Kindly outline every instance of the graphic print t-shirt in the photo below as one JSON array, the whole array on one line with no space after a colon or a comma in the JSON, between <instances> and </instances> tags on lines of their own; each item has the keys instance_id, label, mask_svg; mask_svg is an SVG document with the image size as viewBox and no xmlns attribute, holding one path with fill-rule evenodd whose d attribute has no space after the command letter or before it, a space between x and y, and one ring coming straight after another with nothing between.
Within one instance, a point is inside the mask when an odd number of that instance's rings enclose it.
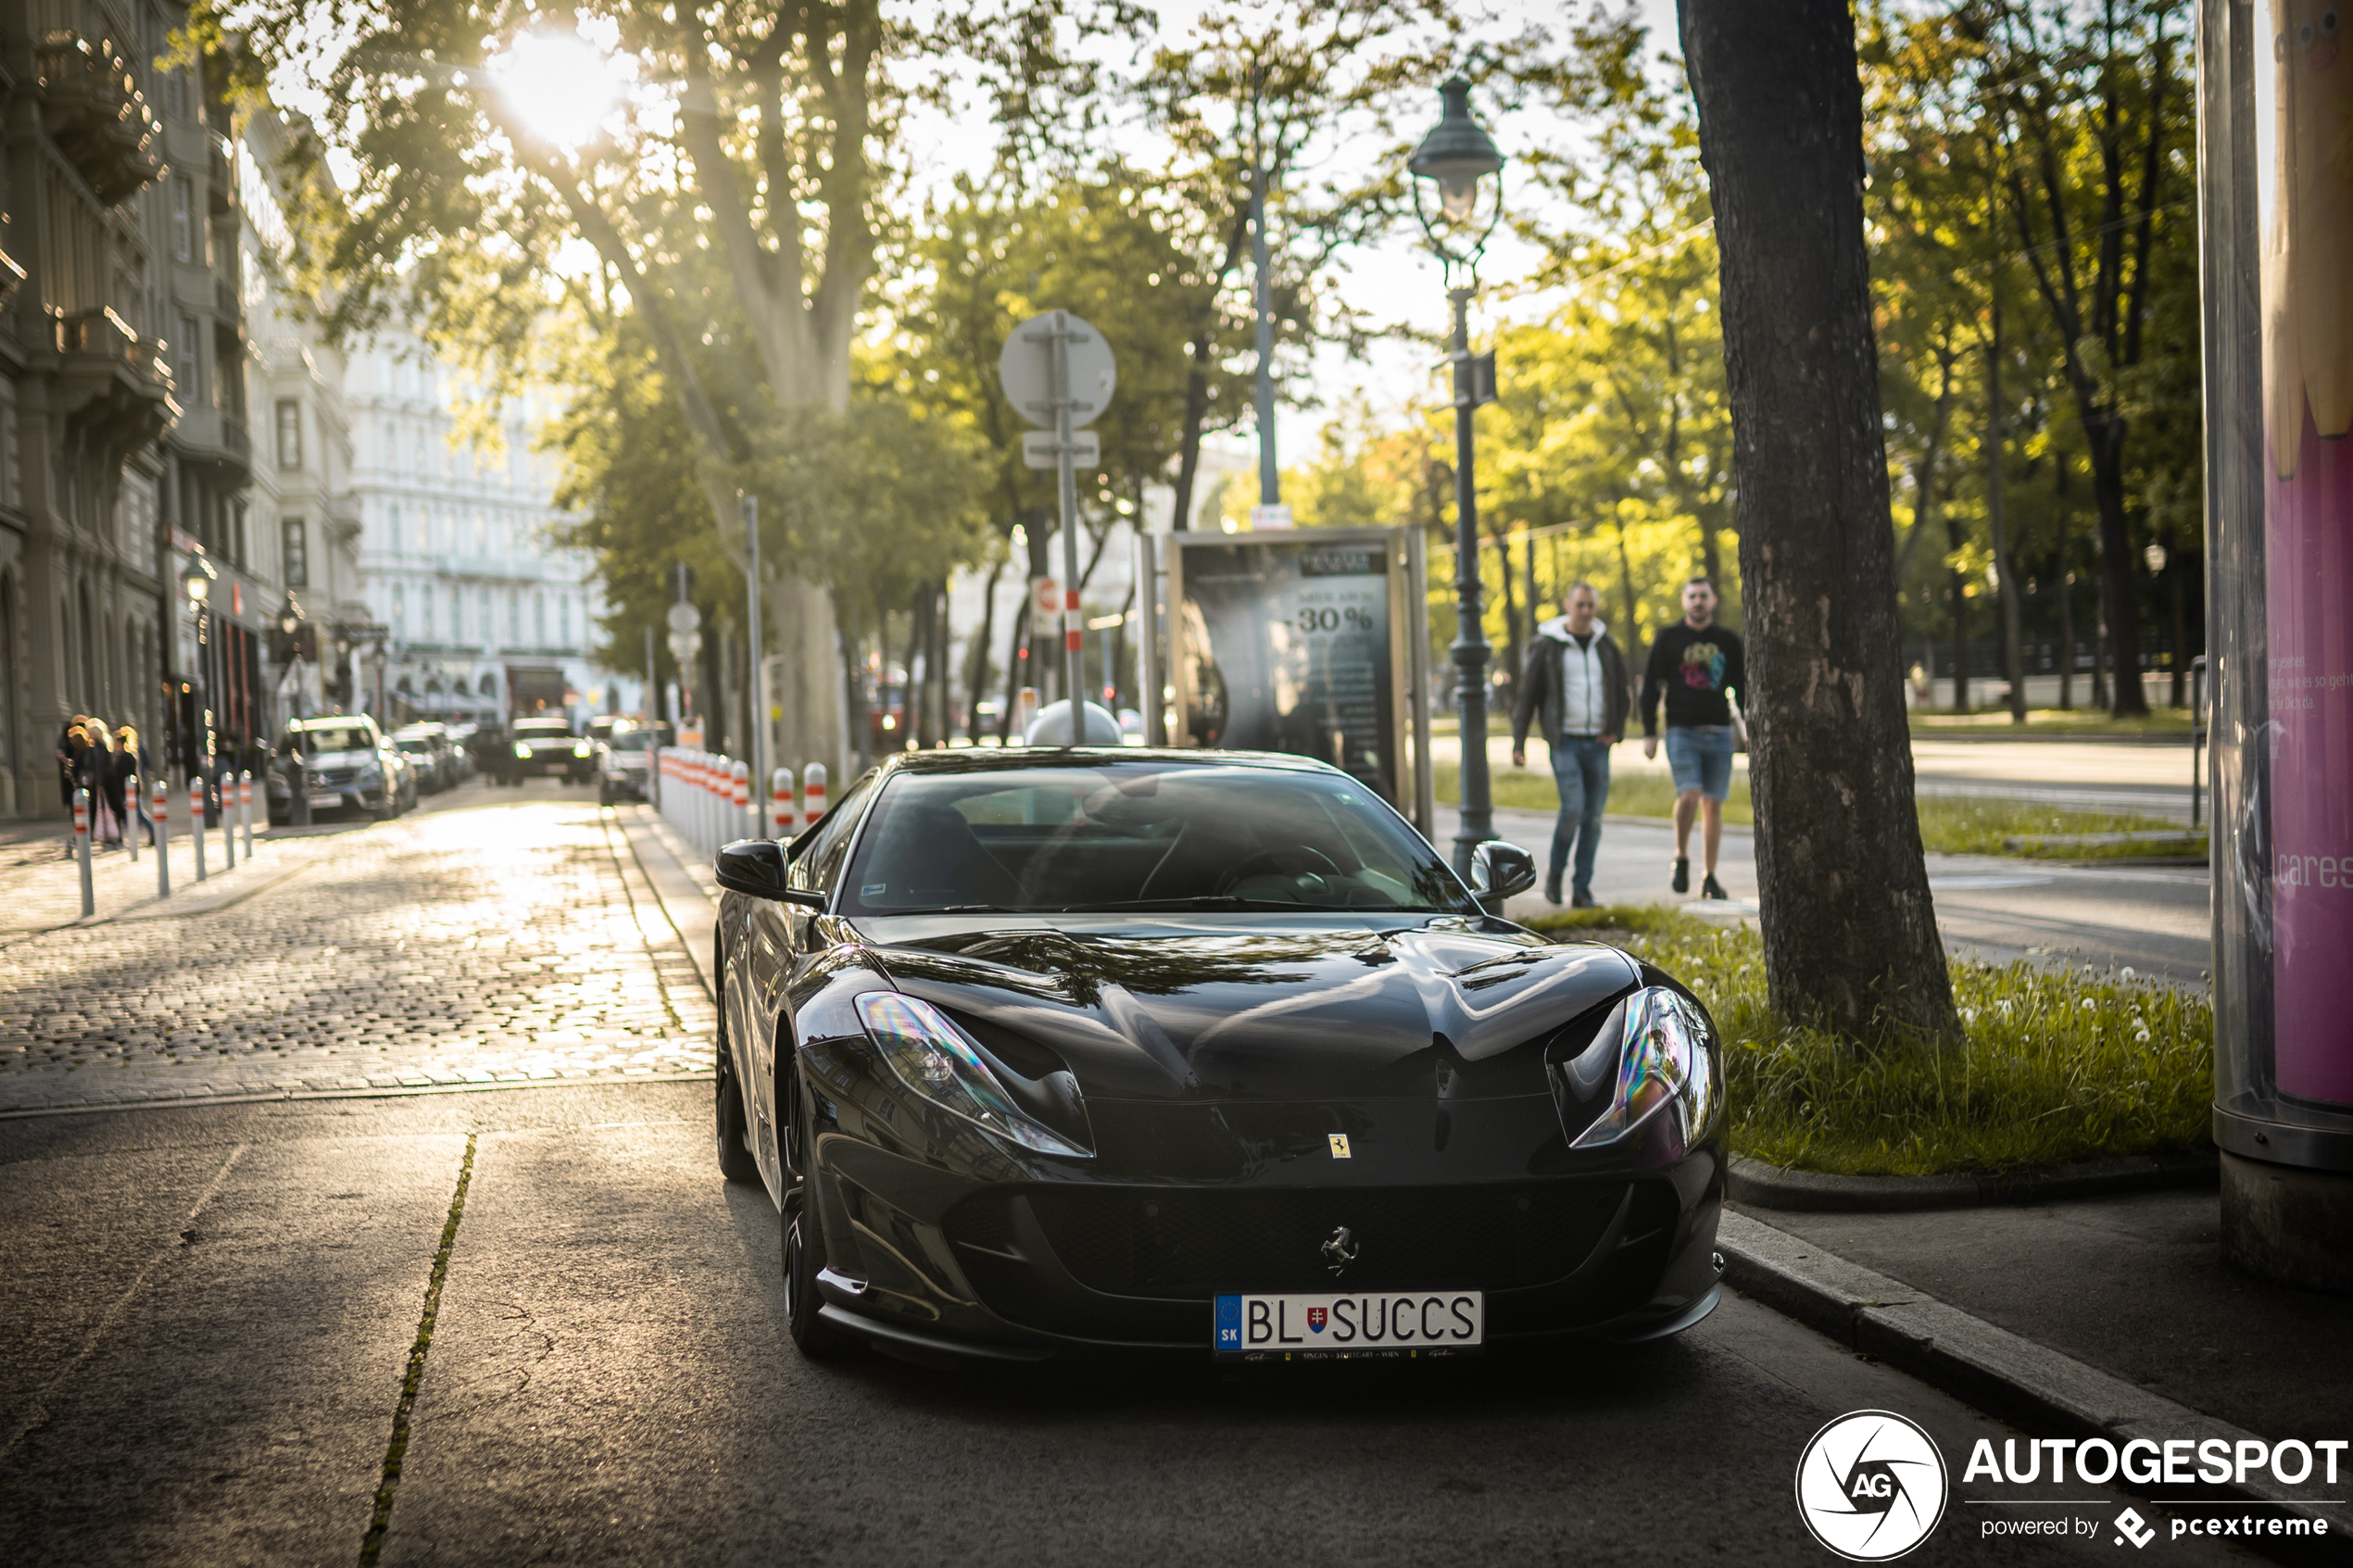
<instances>
[{"instance_id":1,"label":"graphic print t-shirt","mask_svg":"<svg viewBox=\"0 0 2353 1568\"><path fill-rule=\"evenodd\" d=\"M1699 631L1680 621L1659 632L1651 647L1642 684L1641 701L1645 734L1655 734L1660 701L1663 696L1667 725L1682 727L1730 725L1732 720L1729 692L1744 700L1746 687L1742 643L1739 635L1717 624Z\"/></svg>"}]
</instances>

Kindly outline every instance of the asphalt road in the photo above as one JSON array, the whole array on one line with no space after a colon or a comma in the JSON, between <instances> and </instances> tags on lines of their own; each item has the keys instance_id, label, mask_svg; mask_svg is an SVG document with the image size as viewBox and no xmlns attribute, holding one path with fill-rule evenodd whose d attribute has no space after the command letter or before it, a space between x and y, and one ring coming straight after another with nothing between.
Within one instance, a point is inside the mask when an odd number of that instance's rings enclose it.
<instances>
[{"instance_id":1,"label":"asphalt road","mask_svg":"<svg viewBox=\"0 0 2353 1568\"><path fill-rule=\"evenodd\" d=\"M1541 1361L1217 1369L1204 1359L944 1374L873 1355L817 1366L792 1352L780 1323L776 1218L761 1195L720 1182L710 1150L707 1082L435 1091L401 1098L147 1109L0 1122L0 1228L13 1333L0 1342L0 1562L20 1564L396 1563L1174 1563L1825 1562L1793 1505L1793 1471L1809 1436L1846 1411L1892 1409L1923 1424L1955 1471L1946 1521L1907 1562L2037 1563L2114 1558L2107 1529L2127 1499L2074 1485L2070 1509L1977 1506L1958 1470L1977 1438L2019 1435L1740 1298L1674 1343ZM1987 1538L1987 1521L2074 1514L2098 1524L2095 1537ZM2164 1544L2167 1562L2236 1561L2225 1545Z\"/></svg>"}]
</instances>

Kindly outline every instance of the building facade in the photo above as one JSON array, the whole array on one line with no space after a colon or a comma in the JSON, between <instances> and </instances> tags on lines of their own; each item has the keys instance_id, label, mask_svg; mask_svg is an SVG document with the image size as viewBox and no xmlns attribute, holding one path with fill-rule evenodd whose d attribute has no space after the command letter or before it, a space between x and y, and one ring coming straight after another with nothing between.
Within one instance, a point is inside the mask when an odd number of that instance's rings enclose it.
<instances>
[{"instance_id":1,"label":"building facade","mask_svg":"<svg viewBox=\"0 0 2353 1568\"><path fill-rule=\"evenodd\" d=\"M532 448L532 433L550 411L533 395L503 404L487 421L467 380L412 332L385 332L352 354L343 388L357 459L349 495L359 528L362 594L382 641L352 645L348 654L367 704L396 719L412 716L501 722L535 712L563 710L573 718L635 708L638 687L598 669L590 658L601 605L590 556L558 544L563 518L554 505L558 466Z\"/></svg>"}]
</instances>

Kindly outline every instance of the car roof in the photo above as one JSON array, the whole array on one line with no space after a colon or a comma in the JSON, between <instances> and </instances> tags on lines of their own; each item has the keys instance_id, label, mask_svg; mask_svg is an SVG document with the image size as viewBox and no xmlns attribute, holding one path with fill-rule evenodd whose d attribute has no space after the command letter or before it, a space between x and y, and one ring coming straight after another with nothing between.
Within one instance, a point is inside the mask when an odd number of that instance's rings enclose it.
<instances>
[{"instance_id":1,"label":"car roof","mask_svg":"<svg viewBox=\"0 0 2353 1568\"><path fill-rule=\"evenodd\" d=\"M895 753L884 760L883 769L925 776L1060 768L1097 768L1109 764L1145 761L1165 764L1237 767L1280 772L1310 772L1348 776L1321 759L1282 753L1167 747L1101 746L1020 746L938 749Z\"/></svg>"},{"instance_id":2,"label":"car roof","mask_svg":"<svg viewBox=\"0 0 2353 1568\"><path fill-rule=\"evenodd\" d=\"M297 730L347 726L356 723L370 723L373 721L364 714L323 715L289 721L286 728Z\"/></svg>"}]
</instances>

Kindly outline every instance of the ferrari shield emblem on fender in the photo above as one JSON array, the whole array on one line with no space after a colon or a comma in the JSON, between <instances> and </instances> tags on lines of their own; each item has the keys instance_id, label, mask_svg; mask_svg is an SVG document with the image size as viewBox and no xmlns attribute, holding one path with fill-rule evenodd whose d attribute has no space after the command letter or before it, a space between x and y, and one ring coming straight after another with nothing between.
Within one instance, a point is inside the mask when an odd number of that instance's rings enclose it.
<instances>
[{"instance_id":1,"label":"ferrari shield emblem on fender","mask_svg":"<svg viewBox=\"0 0 2353 1568\"><path fill-rule=\"evenodd\" d=\"M1349 1137L1344 1134L1331 1134L1327 1136L1331 1158L1338 1159L1352 1159Z\"/></svg>"}]
</instances>

